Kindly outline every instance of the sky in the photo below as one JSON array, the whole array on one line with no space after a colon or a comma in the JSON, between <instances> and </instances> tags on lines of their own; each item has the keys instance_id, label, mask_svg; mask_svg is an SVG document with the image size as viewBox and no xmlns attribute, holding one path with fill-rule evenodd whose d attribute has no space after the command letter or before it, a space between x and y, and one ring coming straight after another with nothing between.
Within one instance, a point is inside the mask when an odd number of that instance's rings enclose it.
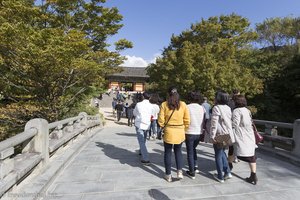
<instances>
[{"instance_id":1,"label":"sky","mask_svg":"<svg viewBox=\"0 0 300 200\"><path fill-rule=\"evenodd\" d=\"M116 6L123 17L121 24L125 25L117 33L107 41L112 44L118 40L124 38L132 42L134 47L121 52L121 55L126 56L127 60L122 66L135 67L146 67L150 62L155 62L155 58L161 55L163 48L169 45L172 34L178 35L185 30L189 29L191 24L200 22L201 20L214 16L226 15L234 13L247 18L251 22L251 27L255 28L255 24L263 22L265 19L275 17L300 17L300 0L108 0L104 5L108 7Z\"/></svg>"}]
</instances>

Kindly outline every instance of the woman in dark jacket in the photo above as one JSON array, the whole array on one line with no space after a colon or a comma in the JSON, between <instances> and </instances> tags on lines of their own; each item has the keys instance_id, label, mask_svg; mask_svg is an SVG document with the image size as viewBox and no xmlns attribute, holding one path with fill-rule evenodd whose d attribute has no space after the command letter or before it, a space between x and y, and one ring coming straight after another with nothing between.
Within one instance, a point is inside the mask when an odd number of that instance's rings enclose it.
<instances>
[{"instance_id":1,"label":"woman in dark jacket","mask_svg":"<svg viewBox=\"0 0 300 200\"><path fill-rule=\"evenodd\" d=\"M128 126L132 126L134 118L133 111L135 107L136 103L132 103L127 109L128 124Z\"/></svg>"}]
</instances>

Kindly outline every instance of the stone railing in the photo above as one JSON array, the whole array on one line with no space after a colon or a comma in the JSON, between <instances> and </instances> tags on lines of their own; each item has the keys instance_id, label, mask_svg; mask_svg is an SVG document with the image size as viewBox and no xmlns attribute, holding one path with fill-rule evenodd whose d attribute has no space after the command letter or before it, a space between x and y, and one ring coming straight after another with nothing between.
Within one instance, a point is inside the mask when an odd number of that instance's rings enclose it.
<instances>
[{"instance_id":1,"label":"stone railing","mask_svg":"<svg viewBox=\"0 0 300 200\"><path fill-rule=\"evenodd\" d=\"M80 113L79 116L62 120L57 122L49 123L43 119L33 119L26 123L24 132L18 134L1 142L0 143L0 197L7 191L15 185L22 181L23 179L35 169L42 168L49 162L49 157L55 153L55 151L64 146L70 141L76 138L77 136L90 130L94 127L102 126L100 115L90 116L85 113ZM21 151L16 155L15 150Z\"/></svg>"},{"instance_id":2,"label":"stone railing","mask_svg":"<svg viewBox=\"0 0 300 200\"><path fill-rule=\"evenodd\" d=\"M287 154L285 155L291 155L300 158L300 119L296 119L293 123L286 123L270 121L258 120L254 120L255 125L263 125L266 129L260 133L262 133L264 137L263 146L267 149L272 150L283 153L286 152ZM292 130L293 133L292 138L280 136L278 134L277 128L288 129Z\"/></svg>"}]
</instances>

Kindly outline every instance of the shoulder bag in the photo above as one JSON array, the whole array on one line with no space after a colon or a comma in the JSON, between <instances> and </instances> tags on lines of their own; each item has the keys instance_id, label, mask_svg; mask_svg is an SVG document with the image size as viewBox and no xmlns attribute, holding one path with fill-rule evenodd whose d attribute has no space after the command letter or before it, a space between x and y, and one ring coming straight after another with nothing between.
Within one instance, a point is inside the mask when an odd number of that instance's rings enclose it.
<instances>
[{"instance_id":1,"label":"shoulder bag","mask_svg":"<svg viewBox=\"0 0 300 200\"><path fill-rule=\"evenodd\" d=\"M171 114L167 121L164 125L164 127L161 127L160 132L159 130L159 135L163 136L163 133L165 128L172 116L175 110L176 109L174 109Z\"/></svg>"}]
</instances>

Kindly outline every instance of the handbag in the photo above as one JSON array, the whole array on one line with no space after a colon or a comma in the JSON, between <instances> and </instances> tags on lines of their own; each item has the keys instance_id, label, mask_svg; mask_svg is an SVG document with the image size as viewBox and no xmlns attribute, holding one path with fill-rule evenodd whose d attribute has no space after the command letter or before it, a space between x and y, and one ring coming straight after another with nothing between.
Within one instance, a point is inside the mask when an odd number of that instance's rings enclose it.
<instances>
[{"instance_id":1,"label":"handbag","mask_svg":"<svg viewBox=\"0 0 300 200\"><path fill-rule=\"evenodd\" d=\"M162 136L163 136L163 133L165 128L173 114L175 110L176 109L174 109L171 114L167 121L164 125L164 127L161 127L161 128L158 134Z\"/></svg>"},{"instance_id":2,"label":"handbag","mask_svg":"<svg viewBox=\"0 0 300 200\"><path fill-rule=\"evenodd\" d=\"M253 121L252 122L252 126L255 138L255 140L256 144L257 144L263 141L263 137L258 131Z\"/></svg>"},{"instance_id":3,"label":"handbag","mask_svg":"<svg viewBox=\"0 0 300 200\"><path fill-rule=\"evenodd\" d=\"M253 119L251 113L252 112L249 112L252 122L252 128L254 133L255 139L255 143L257 144L263 141L263 137L258 131L254 122L253 123Z\"/></svg>"},{"instance_id":4,"label":"handbag","mask_svg":"<svg viewBox=\"0 0 300 200\"><path fill-rule=\"evenodd\" d=\"M218 135L215 137L216 143L217 141L217 146L221 148L224 148L229 146L232 145L232 141L230 135L228 134L224 134L222 135Z\"/></svg>"}]
</instances>

